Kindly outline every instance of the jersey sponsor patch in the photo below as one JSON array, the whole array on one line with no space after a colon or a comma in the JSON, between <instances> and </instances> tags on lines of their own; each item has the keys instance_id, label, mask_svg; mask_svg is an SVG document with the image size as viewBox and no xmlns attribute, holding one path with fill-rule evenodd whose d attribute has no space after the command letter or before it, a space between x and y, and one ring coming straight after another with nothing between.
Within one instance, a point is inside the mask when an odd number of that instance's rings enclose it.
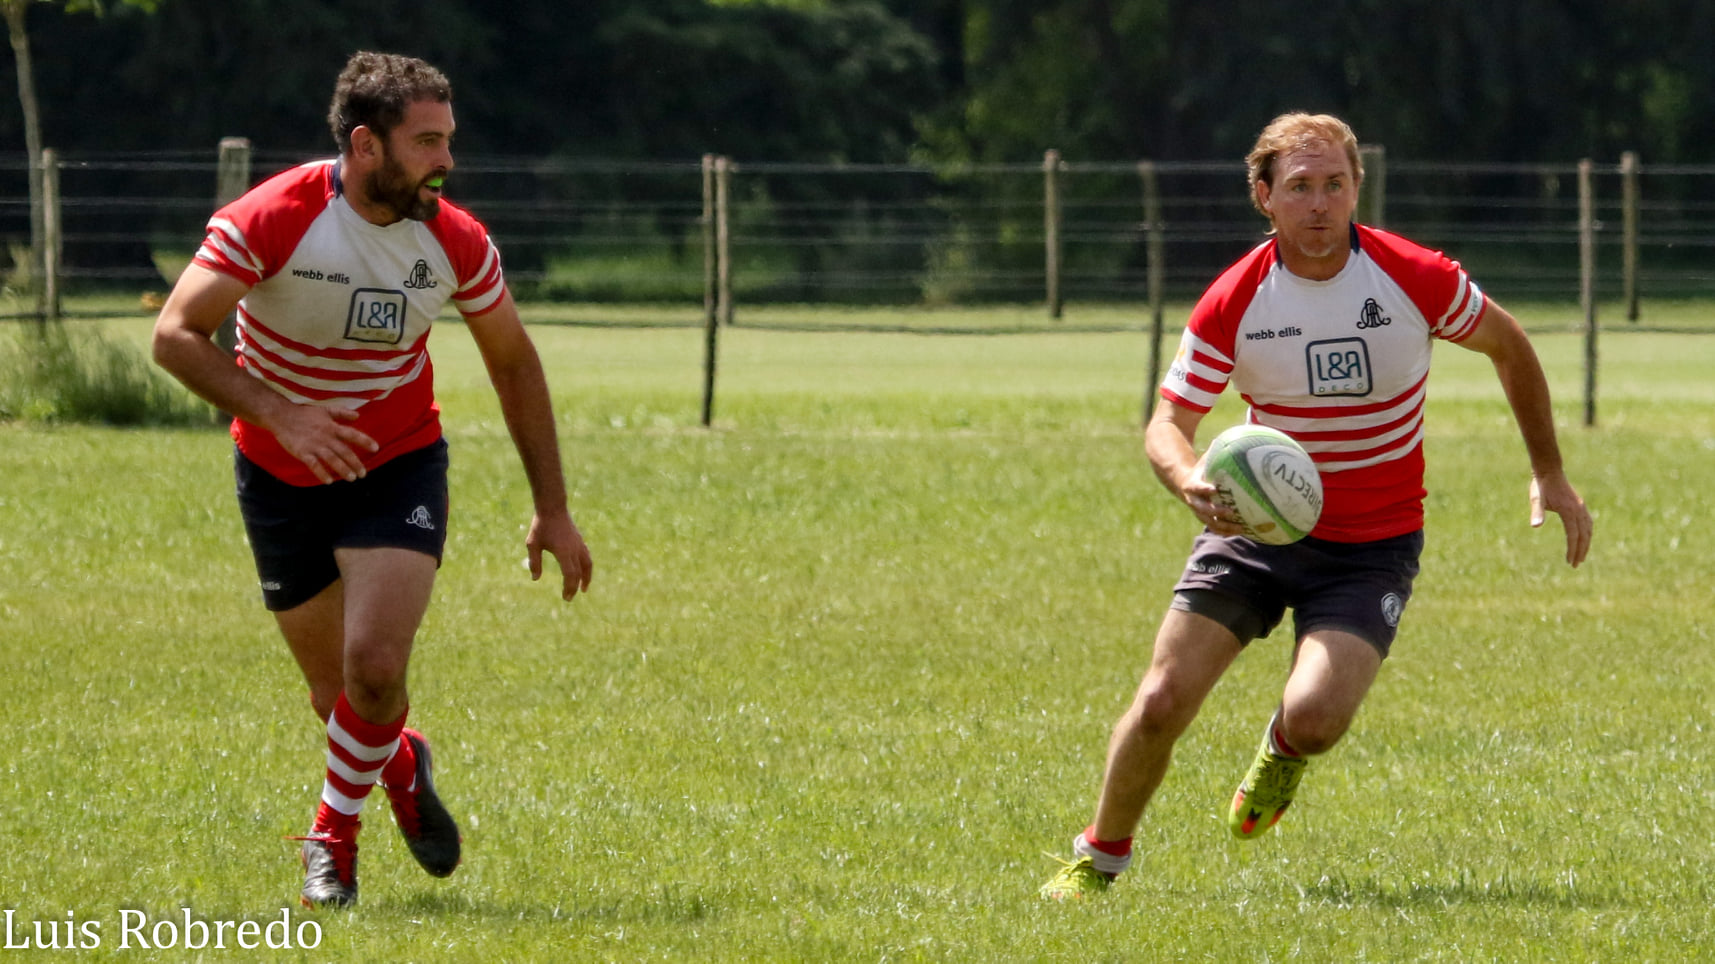
<instances>
[{"instance_id":1,"label":"jersey sponsor patch","mask_svg":"<svg viewBox=\"0 0 1715 964\"><path fill-rule=\"evenodd\" d=\"M353 293L346 329L346 337L351 340L392 345L400 344L403 338L406 313L406 301L403 292L371 288L358 288Z\"/></svg>"},{"instance_id":2,"label":"jersey sponsor patch","mask_svg":"<svg viewBox=\"0 0 1715 964\"><path fill-rule=\"evenodd\" d=\"M1370 395L1373 387L1371 366L1366 342L1361 338L1347 338L1312 342L1306 347L1309 383L1309 394L1314 397L1360 397Z\"/></svg>"}]
</instances>

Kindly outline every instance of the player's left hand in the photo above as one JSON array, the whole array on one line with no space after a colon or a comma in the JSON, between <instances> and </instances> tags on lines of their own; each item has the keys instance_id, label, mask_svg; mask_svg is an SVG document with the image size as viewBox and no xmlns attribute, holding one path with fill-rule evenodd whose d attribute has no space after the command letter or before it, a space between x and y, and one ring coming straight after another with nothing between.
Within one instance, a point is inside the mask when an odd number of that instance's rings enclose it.
<instances>
[{"instance_id":1,"label":"player's left hand","mask_svg":"<svg viewBox=\"0 0 1715 964\"><path fill-rule=\"evenodd\" d=\"M1533 528L1541 526L1545 522L1546 513L1552 511L1560 516L1566 535L1567 546L1566 561L1575 568L1586 558L1593 537L1593 519L1584 502L1561 471L1533 477L1529 489L1530 523Z\"/></svg>"},{"instance_id":2,"label":"player's left hand","mask_svg":"<svg viewBox=\"0 0 1715 964\"><path fill-rule=\"evenodd\" d=\"M554 555L562 571L562 598L571 601L580 590L587 592L593 572L593 560L580 532L567 511L562 510L545 516L539 513L533 517L526 541L528 555L527 562L533 582L539 580L543 571L543 551Z\"/></svg>"}]
</instances>

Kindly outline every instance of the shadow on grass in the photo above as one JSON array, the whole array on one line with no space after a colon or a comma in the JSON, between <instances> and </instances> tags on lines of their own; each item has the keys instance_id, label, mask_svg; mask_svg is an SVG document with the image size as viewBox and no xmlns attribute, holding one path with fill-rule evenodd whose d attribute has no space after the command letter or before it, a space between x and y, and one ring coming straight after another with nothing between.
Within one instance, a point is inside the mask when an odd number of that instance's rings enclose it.
<instances>
[{"instance_id":1,"label":"shadow on grass","mask_svg":"<svg viewBox=\"0 0 1715 964\"><path fill-rule=\"evenodd\" d=\"M1528 907L1564 909L1593 909L1620 906L1624 901L1613 893L1603 890L1593 891L1580 887L1574 882L1519 879L1503 875L1494 880L1480 880L1462 873L1457 880L1437 882L1430 881L1405 883L1343 877L1328 877L1300 890L1304 898L1344 907L1364 906L1408 910L1464 906Z\"/></svg>"},{"instance_id":2,"label":"shadow on grass","mask_svg":"<svg viewBox=\"0 0 1715 964\"><path fill-rule=\"evenodd\" d=\"M606 900L583 903L571 900L556 904L474 900L465 895L423 891L405 899L374 905L406 914L484 920L545 923L556 922L688 923L708 920L716 915L714 905L700 894L685 892L678 888L668 887L623 900Z\"/></svg>"}]
</instances>

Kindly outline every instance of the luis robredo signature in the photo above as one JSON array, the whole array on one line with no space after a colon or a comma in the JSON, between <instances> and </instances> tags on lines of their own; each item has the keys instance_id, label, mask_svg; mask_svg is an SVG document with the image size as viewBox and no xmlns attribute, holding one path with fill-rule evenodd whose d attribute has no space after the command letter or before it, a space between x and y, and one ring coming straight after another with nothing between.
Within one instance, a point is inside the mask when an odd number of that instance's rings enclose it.
<instances>
[{"instance_id":1,"label":"luis robredo signature","mask_svg":"<svg viewBox=\"0 0 1715 964\"><path fill-rule=\"evenodd\" d=\"M315 949L322 941L321 925L314 919L294 920L291 909L283 907L276 919L208 920L194 916L188 907L178 913L152 917L142 910L121 909L113 919L81 918L74 912L68 912L64 919L19 919L14 909L0 911L4 933L0 950L46 949L91 950L107 947L128 950Z\"/></svg>"}]
</instances>

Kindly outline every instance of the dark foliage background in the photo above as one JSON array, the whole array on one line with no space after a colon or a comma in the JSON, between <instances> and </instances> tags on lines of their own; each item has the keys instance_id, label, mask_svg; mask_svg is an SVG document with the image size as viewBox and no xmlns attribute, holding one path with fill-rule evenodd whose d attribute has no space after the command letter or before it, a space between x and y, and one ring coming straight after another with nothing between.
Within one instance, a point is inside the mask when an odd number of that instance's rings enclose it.
<instances>
[{"instance_id":1,"label":"dark foliage background","mask_svg":"<svg viewBox=\"0 0 1715 964\"><path fill-rule=\"evenodd\" d=\"M1692 0L1515 0L1335 0L1309 8L1264 0L830 0L784 4L676 0L515 0L504 5L460 0L371 0L362 4L292 0L165 0L153 15L115 4L102 18L35 3L29 18L48 144L62 150L205 149L227 134L280 150L327 150L322 116L333 74L353 49L380 48L417 54L440 64L455 82L463 151L680 160L711 152L768 161L1029 161L1051 146L1073 159L1206 159L1238 157L1267 118L1285 109L1331 110L1349 118L1363 139L1418 160L1545 161L1638 151L1647 163L1704 162L1715 134L1715 7ZM17 98L0 98L0 145L22 145Z\"/></svg>"}]
</instances>

